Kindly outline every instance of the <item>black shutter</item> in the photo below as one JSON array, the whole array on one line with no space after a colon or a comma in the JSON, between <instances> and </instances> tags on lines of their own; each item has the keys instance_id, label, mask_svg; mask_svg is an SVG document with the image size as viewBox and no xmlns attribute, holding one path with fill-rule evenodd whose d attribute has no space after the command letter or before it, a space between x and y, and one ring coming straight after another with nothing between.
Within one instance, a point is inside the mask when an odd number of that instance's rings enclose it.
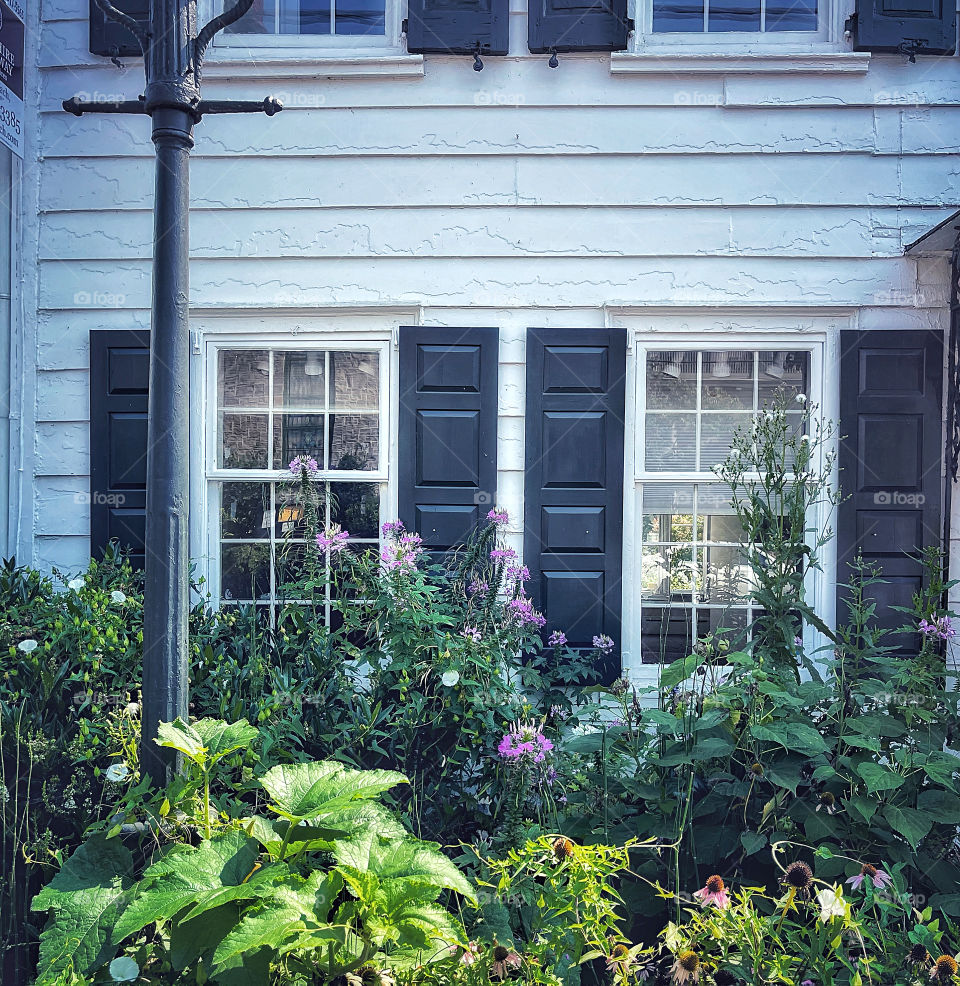
<instances>
[{"instance_id":1,"label":"black shutter","mask_svg":"<svg viewBox=\"0 0 960 986\"><path fill-rule=\"evenodd\" d=\"M401 327L399 337L399 516L408 529L420 532L426 548L439 553L463 542L484 514L495 504L497 479L497 428L499 336L495 328Z\"/></svg>"},{"instance_id":2,"label":"black shutter","mask_svg":"<svg viewBox=\"0 0 960 986\"><path fill-rule=\"evenodd\" d=\"M627 0L529 0L528 13L528 46L531 53L626 50L628 35L632 25L627 16Z\"/></svg>"},{"instance_id":3,"label":"black shutter","mask_svg":"<svg viewBox=\"0 0 960 986\"><path fill-rule=\"evenodd\" d=\"M142 53L139 43L126 27L113 20L108 20L94 0L89 0L89 49L91 53L107 57L141 57ZM149 15L149 0L111 0L112 5L122 12L128 14L142 22L147 22Z\"/></svg>"},{"instance_id":4,"label":"black shutter","mask_svg":"<svg viewBox=\"0 0 960 986\"><path fill-rule=\"evenodd\" d=\"M956 0L857 0L856 12L847 25L853 32L853 48L858 51L886 52L912 55L951 55L956 49Z\"/></svg>"},{"instance_id":5,"label":"black shutter","mask_svg":"<svg viewBox=\"0 0 960 986\"><path fill-rule=\"evenodd\" d=\"M509 0L409 0L406 30L408 52L415 53L507 55L508 51Z\"/></svg>"},{"instance_id":6,"label":"black shutter","mask_svg":"<svg viewBox=\"0 0 960 986\"><path fill-rule=\"evenodd\" d=\"M130 551L130 561L137 568L143 567L146 496L147 413L149 369L149 332L133 330L112 330L90 332L90 426L91 488L90 493L91 555L99 558L109 541L114 540Z\"/></svg>"},{"instance_id":7,"label":"black shutter","mask_svg":"<svg viewBox=\"0 0 960 986\"><path fill-rule=\"evenodd\" d=\"M942 424L943 338L939 333L920 330L892 332L841 332L839 482L845 498L839 507L837 519L838 587L838 623L847 619L845 583L850 579L849 563L858 555L881 567L884 583L873 586L870 592L877 604L878 625L891 630L904 624L904 614L891 610L890 606L911 606L913 594L922 587L922 568L916 557L922 548L942 543L942 465L945 447ZM890 636L883 642L909 649L914 642Z\"/></svg>"},{"instance_id":8,"label":"black shutter","mask_svg":"<svg viewBox=\"0 0 960 986\"><path fill-rule=\"evenodd\" d=\"M621 571L623 499L626 332L621 329L529 329L527 336L525 519L524 561L531 571L531 597L547 618L546 635L555 629L564 631L571 646L590 648L594 635L607 634L617 644L603 671L608 683L620 673Z\"/></svg>"}]
</instances>

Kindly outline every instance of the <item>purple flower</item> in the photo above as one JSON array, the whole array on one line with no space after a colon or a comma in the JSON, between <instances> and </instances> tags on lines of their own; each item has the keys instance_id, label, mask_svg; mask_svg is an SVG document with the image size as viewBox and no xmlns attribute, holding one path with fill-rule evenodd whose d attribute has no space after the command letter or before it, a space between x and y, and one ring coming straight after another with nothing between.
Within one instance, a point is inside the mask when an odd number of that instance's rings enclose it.
<instances>
[{"instance_id":1,"label":"purple flower","mask_svg":"<svg viewBox=\"0 0 960 986\"><path fill-rule=\"evenodd\" d=\"M489 511L487 515L487 521L495 525L506 525L509 521L509 517L507 511L495 508Z\"/></svg>"},{"instance_id":2,"label":"purple flower","mask_svg":"<svg viewBox=\"0 0 960 986\"><path fill-rule=\"evenodd\" d=\"M382 525L382 535L385 537L394 536L398 536L403 533L405 529L403 524L400 520L387 522Z\"/></svg>"},{"instance_id":3,"label":"purple flower","mask_svg":"<svg viewBox=\"0 0 960 986\"><path fill-rule=\"evenodd\" d=\"M479 644L483 638L481 631L475 627L465 626L460 635L465 639Z\"/></svg>"},{"instance_id":4,"label":"purple flower","mask_svg":"<svg viewBox=\"0 0 960 986\"><path fill-rule=\"evenodd\" d=\"M518 581L524 583L530 579L530 573L527 566L509 566L506 571L506 577L509 579Z\"/></svg>"},{"instance_id":5,"label":"purple flower","mask_svg":"<svg viewBox=\"0 0 960 986\"><path fill-rule=\"evenodd\" d=\"M926 636L936 638L945 641L957 635L957 631L952 625L949 616L942 616L940 617L934 617L929 621L925 618L920 621L919 627L919 631Z\"/></svg>"},{"instance_id":6,"label":"purple flower","mask_svg":"<svg viewBox=\"0 0 960 986\"><path fill-rule=\"evenodd\" d=\"M868 863L862 865L860 873L847 879L845 882L854 889L858 889L863 883L865 878L869 877L876 889L881 890L892 884L892 877L885 871Z\"/></svg>"},{"instance_id":7,"label":"purple flower","mask_svg":"<svg viewBox=\"0 0 960 986\"><path fill-rule=\"evenodd\" d=\"M545 625L546 619L534 609L531 599L517 598L509 601L506 608L509 615L518 621L521 626L530 626L540 629Z\"/></svg>"},{"instance_id":8,"label":"purple flower","mask_svg":"<svg viewBox=\"0 0 960 986\"><path fill-rule=\"evenodd\" d=\"M297 478L301 478L304 472L309 476L315 476L319 471L319 467L317 461L312 457L305 455L297 455L289 464L289 470L291 474Z\"/></svg>"},{"instance_id":9,"label":"purple flower","mask_svg":"<svg viewBox=\"0 0 960 986\"><path fill-rule=\"evenodd\" d=\"M517 556L515 551L509 547L505 549L495 549L490 552L489 556L491 561L496 562L511 562L516 560Z\"/></svg>"},{"instance_id":10,"label":"purple flower","mask_svg":"<svg viewBox=\"0 0 960 986\"><path fill-rule=\"evenodd\" d=\"M417 560L423 551L421 538L418 534L402 533L400 537L385 544L380 553L381 564L384 570L390 572L410 572L416 569Z\"/></svg>"},{"instance_id":11,"label":"purple flower","mask_svg":"<svg viewBox=\"0 0 960 986\"><path fill-rule=\"evenodd\" d=\"M338 524L321 533L318 533L316 538L319 549L328 552L332 555L336 555L347 548L350 535L348 531L341 530Z\"/></svg>"},{"instance_id":12,"label":"purple flower","mask_svg":"<svg viewBox=\"0 0 960 986\"><path fill-rule=\"evenodd\" d=\"M567 639L565 633L559 630L554 630L548 638L548 646L555 647L561 647L567 644Z\"/></svg>"},{"instance_id":13,"label":"purple flower","mask_svg":"<svg viewBox=\"0 0 960 986\"><path fill-rule=\"evenodd\" d=\"M469 584L467 590L470 595L481 594L486 594L489 590L489 586L484 580L474 579Z\"/></svg>"},{"instance_id":14,"label":"purple flower","mask_svg":"<svg viewBox=\"0 0 960 986\"><path fill-rule=\"evenodd\" d=\"M614 641L608 636L604 634L598 636L594 636L592 639L593 646L604 654L608 654L612 652L615 646Z\"/></svg>"},{"instance_id":15,"label":"purple flower","mask_svg":"<svg viewBox=\"0 0 960 986\"><path fill-rule=\"evenodd\" d=\"M539 729L529 724L517 723L510 731L504 734L497 748L499 754L502 759L513 762L529 759L536 763L541 763L545 760L547 753L553 750L553 743L543 735Z\"/></svg>"}]
</instances>

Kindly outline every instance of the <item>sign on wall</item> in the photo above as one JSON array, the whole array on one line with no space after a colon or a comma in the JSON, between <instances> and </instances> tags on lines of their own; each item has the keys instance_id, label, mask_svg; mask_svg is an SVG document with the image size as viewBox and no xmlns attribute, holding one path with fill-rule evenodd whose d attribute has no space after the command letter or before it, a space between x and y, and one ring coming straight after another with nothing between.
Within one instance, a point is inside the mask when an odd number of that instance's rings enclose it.
<instances>
[{"instance_id":1,"label":"sign on wall","mask_svg":"<svg viewBox=\"0 0 960 986\"><path fill-rule=\"evenodd\" d=\"M21 158L23 154L23 87L24 43L25 33L23 4L18 0L0 0L0 141Z\"/></svg>"}]
</instances>

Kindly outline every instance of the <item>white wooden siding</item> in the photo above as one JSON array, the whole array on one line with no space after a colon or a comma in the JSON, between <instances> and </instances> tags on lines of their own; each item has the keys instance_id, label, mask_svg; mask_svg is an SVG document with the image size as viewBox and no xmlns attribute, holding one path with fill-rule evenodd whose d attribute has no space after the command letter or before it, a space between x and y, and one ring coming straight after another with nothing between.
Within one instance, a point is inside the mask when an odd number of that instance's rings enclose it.
<instances>
[{"instance_id":1,"label":"white wooden siding","mask_svg":"<svg viewBox=\"0 0 960 986\"><path fill-rule=\"evenodd\" d=\"M541 55L486 59L483 73L472 72L470 59L425 58L422 78L298 78L303 68L209 68L205 96L256 99L277 93L289 107L273 120L258 116L208 118L198 128L192 175L192 303L198 310L407 305L427 323L501 325L500 496L515 520L510 532L519 549L523 469L524 328L529 325L603 325L607 306L813 307L852 311L859 326L892 329L946 325L947 261L903 258L902 248L960 204L960 60L873 56L866 74L743 74L611 76L609 57L563 55L555 72ZM76 569L88 556L88 336L92 328L139 328L148 325L153 169L148 120L115 116L70 117L59 101L80 92L94 99L133 98L142 90L141 67L132 59L123 71L87 53L86 3L48 0L29 14L41 43L27 74L38 129L28 136L24 197L26 220L24 306L31 335L26 370L35 385L35 419L24 463L29 510L20 537L21 560ZM514 12L514 51L522 50L523 15Z\"/></svg>"}]
</instances>

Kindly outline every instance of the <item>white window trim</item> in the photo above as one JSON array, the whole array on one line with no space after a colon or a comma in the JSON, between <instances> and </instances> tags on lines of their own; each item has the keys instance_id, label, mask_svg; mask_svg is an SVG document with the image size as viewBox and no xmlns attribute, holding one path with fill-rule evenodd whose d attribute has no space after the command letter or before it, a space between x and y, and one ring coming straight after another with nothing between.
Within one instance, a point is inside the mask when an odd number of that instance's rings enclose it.
<instances>
[{"instance_id":1,"label":"white window trim","mask_svg":"<svg viewBox=\"0 0 960 986\"><path fill-rule=\"evenodd\" d=\"M697 32L654 33L652 29L652 0L630 0L629 7L636 26L627 51L611 53L610 73L617 75L684 74L774 74L819 73L864 74L869 67L870 53L851 51L844 30L848 0L821 0L820 24L817 32L718 32L713 34Z\"/></svg>"},{"instance_id":2,"label":"white window trim","mask_svg":"<svg viewBox=\"0 0 960 986\"><path fill-rule=\"evenodd\" d=\"M639 369L648 349L698 349L807 350L811 352L810 397L824 420L836 420L838 412L839 366L838 356L840 323L849 321L825 316L777 315L768 310L753 314L665 314L649 317L626 315L615 316L614 321L628 330L627 406L625 428L622 607L622 666L624 674L639 687L657 685L661 666L641 663L640 633L641 629L640 532L642 528L642 461L644 386L645 374ZM805 583L808 601L829 627L836 620L836 543L832 539L820 553L821 571L809 570ZM805 654L813 656L827 641L809 626L804 631ZM712 473L703 473L699 480L689 474L657 473L658 480L716 481ZM836 522L820 509L812 521L816 529Z\"/></svg>"},{"instance_id":3,"label":"white window trim","mask_svg":"<svg viewBox=\"0 0 960 986\"><path fill-rule=\"evenodd\" d=\"M258 311L240 314L234 311L195 316L192 322L191 414L192 430L198 439L192 446L190 468L191 502L198 506L192 513L190 555L196 566L195 577L204 577L204 594L218 601L220 594L220 560L219 505L212 492L219 481L278 481L284 470L225 470L215 467L217 416L217 350L223 348L315 350L348 349L380 352L380 468L376 471L338 472L334 480L355 480L380 484L380 523L396 518L398 501L397 474L399 391L397 339L399 325L419 323L419 311L330 314L325 312L305 313L302 317Z\"/></svg>"}]
</instances>

